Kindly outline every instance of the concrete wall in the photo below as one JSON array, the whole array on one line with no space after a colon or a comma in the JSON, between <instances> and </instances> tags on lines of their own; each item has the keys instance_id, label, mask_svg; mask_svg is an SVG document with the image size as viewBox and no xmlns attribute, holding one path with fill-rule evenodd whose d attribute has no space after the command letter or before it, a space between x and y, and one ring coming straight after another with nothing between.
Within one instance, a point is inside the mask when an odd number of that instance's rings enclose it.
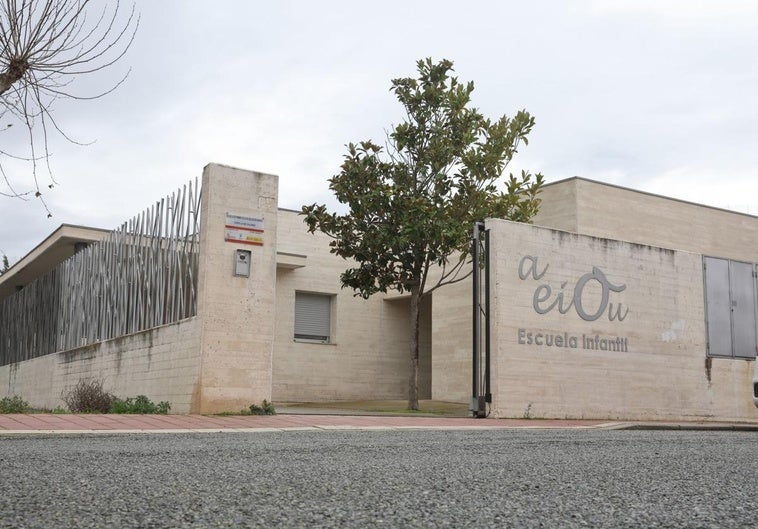
<instances>
[{"instance_id":1,"label":"concrete wall","mask_svg":"<svg viewBox=\"0 0 758 529\"><path fill-rule=\"evenodd\" d=\"M540 196L543 201L540 213L534 218L534 224L600 237L639 243L750 262L758 262L758 217L682 201L607 184L579 178L573 178L546 186Z\"/></svg>"},{"instance_id":2,"label":"concrete wall","mask_svg":"<svg viewBox=\"0 0 758 529\"><path fill-rule=\"evenodd\" d=\"M536 225L551 227L575 233L579 232L579 224L577 206L577 185L579 179L573 178L544 186L539 195L541 202L539 211L532 221Z\"/></svg>"},{"instance_id":3,"label":"concrete wall","mask_svg":"<svg viewBox=\"0 0 758 529\"><path fill-rule=\"evenodd\" d=\"M199 384L193 400L193 411L204 413L243 409L264 399L271 400L272 362L275 324L278 180L276 176L237 169L210 163L203 172L203 179L198 297L198 318L200 322L201 367ZM226 214L263 219L262 245L225 241ZM240 277L232 274L236 249L251 251L251 277Z\"/></svg>"},{"instance_id":4,"label":"concrete wall","mask_svg":"<svg viewBox=\"0 0 758 529\"><path fill-rule=\"evenodd\" d=\"M487 222L492 237L493 317L493 417L611 418L649 420L663 419L680 420L699 419L758 420L758 412L751 401L752 360L706 359L702 261L701 255L606 239L496 220ZM601 285L607 280L604 299Z\"/></svg>"},{"instance_id":5,"label":"concrete wall","mask_svg":"<svg viewBox=\"0 0 758 529\"><path fill-rule=\"evenodd\" d=\"M0 367L0 396L20 395L34 407L52 409L58 406L66 407L61 399L61 393L76 385L80 379L98 379L104 381L104 389L122 398L144 394L155 402L170 401L172 413L188 413L191 409L191 402L197 387L200 366L198 342L200 326L196 317L176 323L71 350L43 356L19 363Z\"/></svg>"},{"instance_id":6,"label":"concrete wall","mask_svg":"<svg viewBox=\"0 0 758 529\"><path fill-rule=\"evenodd\" d=\"M450 402L468 402L471 395L472 361L472 285L470 280L460 282L442 287L433 293L432 340L432 399Z\"/></svg>"},{"instance_id":7,"label":"concrete wall","mask_svg":"<svg viewBox=\"0 0 758 529\"><path fill-rule=\"evenodd\" d=\"M580 178L570 178L544 187L540 195L543 202L533 224L571 232L691 252L758 263L758 217L690 203ZM434 292L433 343L433 398L441 400L467 402L471 392L471 349L470 282L463 282ZM747 376L753 363L712 359L711 375L728 373L729 380ZM697 376L705 370L704 329L696 346L702 348L693 364ZM702 273L699 257L693 271L696 279L693 288L700 292L696 300L702 312ZM561 264L570 265L575 258L569 255L561 258ZM715 400L723 399L727 390L712 395ZM719 378L721 389L725 388L725 381Z\"/></svg>"},{"instance_id":8,"label":"concrete wall","mask_svg":"<svg viewBox=\"0 0 758 529\"><path fill-rule=\"evenodd\" d=\"M378 294L366 300L355 296L353 290L340 288L339 275L350 266L348 262L329 253L329 238L322 234L309 234L301 216L295 211L280 210L278 245L280 266L277 270L276 299L276 336L273 366L273 397L275 401L311 401L365 399L407 399L409 364L409 304L407 299ZM332 343L325 344L294 340L295 295L298 291L332 295ZM422 339L422 367L420 377L421 398L431 397L430 324L430 301L426 301Z\"/></svg>"}]
</instances>

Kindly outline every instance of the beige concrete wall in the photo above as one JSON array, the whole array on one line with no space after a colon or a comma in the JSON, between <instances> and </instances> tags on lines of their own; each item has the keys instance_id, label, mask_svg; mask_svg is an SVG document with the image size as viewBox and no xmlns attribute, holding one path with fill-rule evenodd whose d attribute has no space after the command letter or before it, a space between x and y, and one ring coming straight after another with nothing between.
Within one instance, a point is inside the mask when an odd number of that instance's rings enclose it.
<instances>
[{"instance_id":1,"label":"beige concrete wall","mask_svg":"<svg viewBox=\"0 0 758 529\"><path fill-rule=\"evenodd\" d=\"M579 178L574 178L546 186L540 196L543 201L541 212L534 218L534 224L601 237L633 242L750 262L758 262L758 217L696 204Z\"/></svg>"},{"instance_id":2,"label":"beige concrete wall","mask_svg":"<svg viewBox=\"0 0 758 529\"><path fill-rule=\"evenodd\" d=\"M472 359L472 288L471 279L442 287L433 292L432 343L432 399L450 402L468 402L471 395Z\"/></svg>"},{"instance_id":3,"label":"beige concrete wall","mask_svg":"<svg viewBox=\"0 0 758 529\"><path fill-rule=\"evenodd\" d=\"M198 389L194 395L192 410L205 413L243 409L264 399L271 400L272 362L274 335L276 276L278 180L276 176L237 169L217 164L208 164L203 173L198 300L198 317L200 324L201 371ZM226 213L246 217L263 218L264 229L262 246L225 241ZM236 249L251 250L251 277L240 277L232 274Z\"/></svg>"},{"instance_id":4,"label":"beige concrete wall","mask_svg":"<svg viewBox=\"0 0 758 529\"><path fill-rule=\"evenodd\" d=\"M105 390L123 398L144 394L155 402L170 401L172 413L188 413L191 409L192 394L196 391L200 366L198 340L200 327L197 319L193 318L176 323L67 351L47 355L19 363L0 367L0 396L20 395L34 407L52 409L58 406L66 407L61 399L61 393L76 385L80 379L97 379L103 381Z\"/></svg>"},{"instance_id":5,"label":"beige concrete wall","mask_svg":"<svg viewBox=\"0 0 758 529\"><path fill-rule=\"evenodd\" d=\"M280 210L277 248L281 255L276 287L276 337L273 367L273 401L309 401L367 399L402 399L407 397L409 362L409 329L408 300L401 297L394 299L378 294L366 300L355 296L352 290L340 288L339 275L349 266L348 262L329 253L329 238L322 234L309 234L301 216L295 211ZM299 342L294 339L295 295L298 291L332 295L332 344ZM430 397L431 362L429 356L429 302L427 302L425 331L421 340L423 348L420 382L422 399ZM301 267L295 268L288 263L298 260L292 257L300 256Z\"/></svg>"},{"instance_id":6,"label":"beige concrete wall","mask_svg":"<svg viewBox=\"0 0 758 529\"><path fill-rule=\"evenodd\" d=\"M752 262L758 262L758 217L703 206L580 178L572 178L543 187L540 196L542 202L541 209L534 219L534 225L606 238ZM470 395L471 362L470 281L441 289L434 294L433 342L433 394L435 399L466 402ZM729 372L740 371L729 376L740 377L750 371L752 364L742 365L738 362L725 368ZM702 278L702 272L698 268L696 276ZM713 359L715 365L725 361ZM566 256L563 261L570 262L572 258ZM694 287L702 290L702 282Z\"/></svg>"},{"instance_id":7,"label":"beige concrete wall","mask_svg":"<svg viewBox=\"0 0 758 529\"><path fill-rule=\"evenodd\" d=\"M758 420L758 412L751 402L751 379L754 361L719 359L706 360L702 267L701 255L495 220L487 222L492 237L493 311L493 417L609 418L647 420L670 419ZM624 287L623 291L608 291L607 306L597 319L592 319L603 304L599 270L614 287ZM581 293L578 303L573 300L576 289ZM620 309L623 320L614 317ZM577 306L586 314L581 318ZM587 279L582 290L581 278Z\"/></svg>"},{"instance_id":8,"label":"beige concrete wall","mask_svg":"<svg viewBox=\"0 0 758 529\"><path fill-rule=\"evenodd\" d=\"M579 179L574 178L543 187L539 195L541 202L539 211L533 219L533 224L555 228L576 233L579 232L579 224L577 206L577 183Z\"/></svg>"}]
</instances>

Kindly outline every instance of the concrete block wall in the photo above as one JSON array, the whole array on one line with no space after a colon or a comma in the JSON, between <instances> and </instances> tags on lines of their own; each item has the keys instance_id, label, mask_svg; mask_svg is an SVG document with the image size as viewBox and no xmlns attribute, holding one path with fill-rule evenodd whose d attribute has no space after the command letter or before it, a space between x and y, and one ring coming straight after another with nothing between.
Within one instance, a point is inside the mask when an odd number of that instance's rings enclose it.
<instances>
[{"instance_id":1,"label":"concrete block wall","mask_svg":"<svg viewBox=\"0 0 758 529\"><path fill-rule=\"evenodd\" d=\"M758 263L758 217L751 215L696 204L580 178L571 178L545 187L540 196L543 202L540 211L534 220L534 224L588 235L692 252L712 256Z\"/></svg>"},{"instance_id":2,"label":"concrete block wall","mask_svg":"<svg viewBox=\"0 0 758 529\"><path fill-rule=\"evenodd\" d=\"M470 280L460 282L442 287L433 292L432 327L432 398L439 401L468 403L471 395L472 363L472 285Z\"/></svg>"},{"instance_id":3,"label":"concrete block wall","mask_svg":"<svg viewBox=\"0 0 758 529\"><path fill-rule=\"evenodd\" d=\"M758 412L751 402L752 361L706 358L702 263L700 255L497 220L487 222L492 237L493 317L493 415L498 417L605 418L648 420L758 420Z\"/></svg>"},{"instance_id":4,"label":"concrete block wall","mask_svg":"<svg viewBox=\"0 0 758 529\"><path fill-rule=\"evenodd\" d=\"M19 395L34 407L50 409L65 405L61 397L62 393L73 387L82 379L93 379L102 380L104 389L122 398L144 394L155 402L170 401L172 413L187 413L191 411L193 395L196 391L199 372L199 327L197 319L193 318L168 325L67 351L47 355L19 363L0 367L0 396Z\"/></svg>"},{"instance_id":5,"label":"concrete block wall","mask_svg":"<svg viewBox=\"0 0 758 529\"><path fill-rule=\"evenodd\" d=\"M577 188L579 179L573 178L544 186L539 194L541 202L539 210L533 219L535 225L551 227L575 233L579 232L579 223L577 207Z\"/></svg>"},{"instance_id":6,"label":"concrete block wall","mask_svg":"<svg viewBox=\"0 0 758 529\"><path fill-rule=\"evenodd\" d=\"M201 353L200 379L193 400L193 411L204 413L239 410L271 398L272 368L275 316L278 178L274 175L253 172L210 163L204 170L203 179L198 297L198 317L200 324L199 346ZM224 240L227 214L263 220L262 246ZM251 251L251 277L234 276L235 253L238 249Z\"/></svg>"}]
</instances>

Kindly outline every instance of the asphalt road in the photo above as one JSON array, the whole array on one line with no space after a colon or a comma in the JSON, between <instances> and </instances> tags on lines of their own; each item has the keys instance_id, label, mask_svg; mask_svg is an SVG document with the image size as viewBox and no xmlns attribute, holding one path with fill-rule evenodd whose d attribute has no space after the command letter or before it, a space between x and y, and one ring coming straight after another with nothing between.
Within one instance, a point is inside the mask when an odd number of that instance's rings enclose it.
<instances>
[{"instance_id":1,"label":"asphalt road","mask_svg":"<svg viewBox=\"0 0 758 529\"><path fill-rule=\"evenodd\" d=\"M0 438L0 528L69 527L636 527L741 528L758 526L758 434L747 432L615 431L352 431L113 435L108 436Z\"/></svg>"}]
</instances>

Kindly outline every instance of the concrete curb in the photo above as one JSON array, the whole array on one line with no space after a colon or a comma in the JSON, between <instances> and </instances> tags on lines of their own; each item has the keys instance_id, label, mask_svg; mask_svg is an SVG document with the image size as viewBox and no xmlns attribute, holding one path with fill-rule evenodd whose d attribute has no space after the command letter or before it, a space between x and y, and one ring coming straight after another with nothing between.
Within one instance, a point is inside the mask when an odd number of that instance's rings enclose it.
<instances>
[{"instance_id":1,"label":"concrete curb","mask_svg":"<svg viewBox=\"0 0 758 529\"><path fill-rule=\"evenodd\" d=\"M703 424L699 423L695 424L682 423L670 424L642 423L630 423L622 429L633 430L671 430L694 431L735 431L758 432L758 424Z\"/></svg>"}]
</instances>

